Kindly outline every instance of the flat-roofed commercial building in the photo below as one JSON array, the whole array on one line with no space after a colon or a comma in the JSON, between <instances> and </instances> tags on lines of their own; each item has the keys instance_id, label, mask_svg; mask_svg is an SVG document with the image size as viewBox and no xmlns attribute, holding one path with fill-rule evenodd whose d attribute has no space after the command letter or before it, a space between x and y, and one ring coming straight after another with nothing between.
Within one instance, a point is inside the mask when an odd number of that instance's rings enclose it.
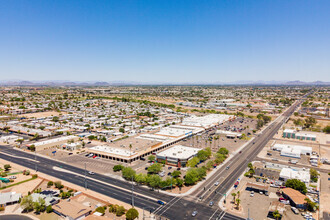
<instances>
[{"instance_id":1,"label":"flat-roofed commercial building","mask_svg":"<svg viewBox=\"0 0 330 220\"><path fill-rule=\"evenodd\" d=\"M272 150L280 151L281 152L281 156L285 156L289 157L300 158L302 153L302 155L311 155L312 153L312 147L309 147L297 145L296 145L278 144L274 144L276 145L272 146Z\"/></svg>"},{"instance_id":2,"label":"flat-roofed commercial building","mask_svg":"<svg viewBox=\"0 0 330 220\"><path fill-rule=\"evenodd\" d=\"M301 140L307 140L316 141L316 135L312 134L305 133L301 132L296 132L295 130L291 129L285 129L283 132L283 136L281 137L288 138L289 138Z\"/></svg>"},{"instance_id":3,"label":"flat-roofed commercial building","mask_svg":"<svg viewBox=\"0 0 330 220\"><path fill-rule=\"evenodd\" d=\"M60 147L64 144L65 144L69 141L77 141L79 137L72 135L68 136L65 136L57 138L55 138L43 141L35 142L37 143L28 144L25 146L29 147L33 145L35 146L35 150L38 151L48 149L55 147Z\"/></svg>"},{"instance_id":4,"label":"flat-roofed commercial building","mask_svg":"<svg viewBox=\"0 0 330 220\"><path fill-rule=\"evenodd\" d=\"M200 149L191 147L187 147L182 145L176 145L172 147L156 154L156 158L158 162L162 162L165 161L165 164L179 167L183 167L187 165L188 160L197 155L198 151L202 150Z\"/></svg>"}]
</instances>

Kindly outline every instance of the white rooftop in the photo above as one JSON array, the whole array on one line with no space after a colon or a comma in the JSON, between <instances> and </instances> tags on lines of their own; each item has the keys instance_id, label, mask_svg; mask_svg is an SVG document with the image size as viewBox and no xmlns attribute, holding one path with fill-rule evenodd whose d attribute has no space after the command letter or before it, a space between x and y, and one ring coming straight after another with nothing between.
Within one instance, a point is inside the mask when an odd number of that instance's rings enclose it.
<instances>
[{"instance_id":1,"label":"white rooftop","mask_svg":"<svg viewBox=\"0 0 330 220\"><path fill-rule=\"evenodd\" d=\"M157 153L157 157L168 157L178 159L187 159L197 154L201 149L191 147L187 147L182 145L176 145L172 147L159 153Z\"/></svg>"},{"instance_id":2,"label":"white rooftop","mask_svg":"<svg viewBox=\"0 0 330 220\"><path fill-rule=\"evenodd\" d=\"M98 145L100 146L91 147L90 150L100 151L101 152L113 154L123 156L127 156L127 157L131 156L135 154L135 151L132 151L118 148L111 147L104 145Z\"/></svg>"},{"instance_id":3,"label":"white rooftop","mask_svg":"<svg viewBox=\"0 0 330 220\"><path fill-rule=\"evenodd\" d=\"M78 137L74 136L75 135L69 135L71 136L66 136L52 139L38 142L33 144L36 146L40 146L49 144L59 142L71 140Z\"/></svg>"}]
</instances>

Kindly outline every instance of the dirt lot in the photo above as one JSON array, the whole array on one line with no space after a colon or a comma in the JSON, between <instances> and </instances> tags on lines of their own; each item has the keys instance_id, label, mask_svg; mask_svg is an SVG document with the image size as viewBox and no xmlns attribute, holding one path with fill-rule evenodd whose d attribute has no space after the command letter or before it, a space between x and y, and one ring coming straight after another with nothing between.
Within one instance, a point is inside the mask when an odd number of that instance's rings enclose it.
<instances>
[{"instance_id":1,"label":"dirt lot","mask_svg":"<svg viewBox=\"0 0 330 220\"><path fill-rule=\"evenodd\" d=\"M59 112L51 111L49 112L45 112L29 113L20 115L20 117L33 118L37 118L35 119L41 118L53 116L58 116L62 114L62 115L64 114L68 114L64 112Z\"/></svg>"}]
</instances>

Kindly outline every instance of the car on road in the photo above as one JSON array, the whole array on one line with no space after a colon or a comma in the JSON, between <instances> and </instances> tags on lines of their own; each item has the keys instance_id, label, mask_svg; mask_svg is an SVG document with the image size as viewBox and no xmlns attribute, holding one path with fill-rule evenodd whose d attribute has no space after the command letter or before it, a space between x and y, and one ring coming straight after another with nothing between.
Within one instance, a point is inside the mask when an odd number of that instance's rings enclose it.
<instances>
[{"instance_id":1,"label":"car on road","mask_svg":"<svg viewBox=\"0 0 330 220\"><path fill-rule=\"evenodd\" d=\"M254 197L254 192L253 191L250 193L250 197Z\"/></svg>"},{"instance_id":2,"label":"car on road","mask_svg":"<svg viewBox=\"0 0 330 220\"><path fill-rule=\"evenodd\" d=\"M297 208L295 207L291 207L291 209L295 214L299 214L299 212Z\"/></svg>"},{"instance_id":3,"label":"car on road","mask_svg":"<svg viewBox=\"0 0 330 220\"><path fill-rule=\"evenodd\" d=\"M227 170L231 167L227 166L226 169Z\"/></svg>"},{"instance_id":4,"label":"car on road","mask_svg":"<svg viewBox=\"0 0 330 220\"><path fill-rule=\"evenodd\" d=\"M219 184L218 180L217 183L216 181L214 185L216 186L220 185Z\"/></svg>"},{"instance_id":5,"label":"car on road","mask_svg":"<svg viewBox=\"0 0 330 220\"><path fill-rule=\"evenodd\" d=\"M67 155L72 155L74 153L70 153Z\"/></svg>"},{"instance_id":6,"label":"car on road","mask_svg":"<svg viewBox=\"0 0 330 220\"><path fill-rule=\"evenodd\" d=\"M87 143L87 144L91 144L91 141L90 141L88 142Z\"/></svg>"},{"instance_id":7,"label":"car on road","mask_svg":"<svg viewBox=\"0 0 330 220\"><path fill-rule=\"evenodd\" d=\"M242 153L242 151L239 151L239 153Z\"/></svg>"},{"instance_id":8,"label":"car on road","mask_svg":"<svg viewBox=\"0 0 330 220\"><path fill-rule=\"evenodd\" d=\"M211 208L214 204L214 202L212 200L209 204L210 207L211 205Z\"/></svg>"},{"instance_id":9,"label":"car on road","mask_svg":"<svg viewBox=\"0 0 330 220\"><path fill-rule=\"evenodd\" d=\"M273 158L272 161L278 161L278 159L277 158Z\"/></svg>"},{"instance_id":10,"label":"car on road","mask_svg":"<svg viewBox=\"0 0 330 220\"><path fill-rule=\"evenodd\" d=\"M92 175L96 174L94 172L90 171L89 170L88 174Z\"/></svg>"},{"instance_id":11,"label":"car on road","mask_svg":"<svg viewBox=\"0 0 330 220\"><path fill-rule=\"evenodd\" d=\"M192 216L195 217L198 213L196 210L192 212Z\"/></svg>"},{"instance_id":12,"label":"car on road","mask_svg":"<svg viewBox=\"0 0 330 220\"><path fill-rule=\"evenodd\" d=\"M172 167L168 167L168 169L172 169Z\"/></svg>"},{"instance_id":13,"label":"car on road","mask_svg":"<svg viewBox=\"0 0 330 220\"><path fill-rule=\"evenodd\" d=\"M157 203L161 205L165 205L166 203L160 200L158 200Z\"/></svg>"}]
</instances>

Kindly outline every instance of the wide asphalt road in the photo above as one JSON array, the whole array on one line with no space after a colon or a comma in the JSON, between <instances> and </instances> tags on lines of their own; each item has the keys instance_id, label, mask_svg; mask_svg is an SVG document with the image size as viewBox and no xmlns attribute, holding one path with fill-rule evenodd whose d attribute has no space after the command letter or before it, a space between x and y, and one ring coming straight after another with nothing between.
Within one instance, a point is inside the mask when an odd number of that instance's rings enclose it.
<instances>
[{"instance_id":1,"label":"wide asphalt road","mask_svg":"<svg viewBox=\"0 0 330 220\"><path fill-rule=\"evenodd\" d=\"M157 215L165 217L169 219L191 219L191 214L193 210L199 211L195 219L242 219L225 212L217 208L217 203L222 197L224 193L228 191L247 166L248 162L252 161L261 150L293 112L298 104L301 104L302 101L298 101L283 114L283 118L274 123L261 134L251 143L244 148L241 153L235 156L213 176L204 182L202 186L189 196L183 197L175 197L154 191L150 191L148 188L134 185L134 190L135 194L134 199L134 205L140 208L152 211ZM79 174L84 175L84 170L61 162L38 156L6 146L0 146L0 158L19 164L32 170L35 169L35 156L38 163L38 171L68 182L85 187L84 177L77 175L59 171L53 168L56 167ZM95 191L127 203L131 204L131 183L99 174L88 177L120 187L121 188L114 187L110 185L87 179L88 189ZM166 205L160 206L156 201L158 200L167 201ZM216 204L212 207L208 205L211 200ZM213 186L215 181L221 182L217 187ZM198 198L204 194L204 199L200 201ZM229 169L225 168L229 165ZM202 190L205 186L206 190ZM150 213L146 212L147 216ZM216 189L217 193L214 192Z\"/></svg>"}]
</instances>

